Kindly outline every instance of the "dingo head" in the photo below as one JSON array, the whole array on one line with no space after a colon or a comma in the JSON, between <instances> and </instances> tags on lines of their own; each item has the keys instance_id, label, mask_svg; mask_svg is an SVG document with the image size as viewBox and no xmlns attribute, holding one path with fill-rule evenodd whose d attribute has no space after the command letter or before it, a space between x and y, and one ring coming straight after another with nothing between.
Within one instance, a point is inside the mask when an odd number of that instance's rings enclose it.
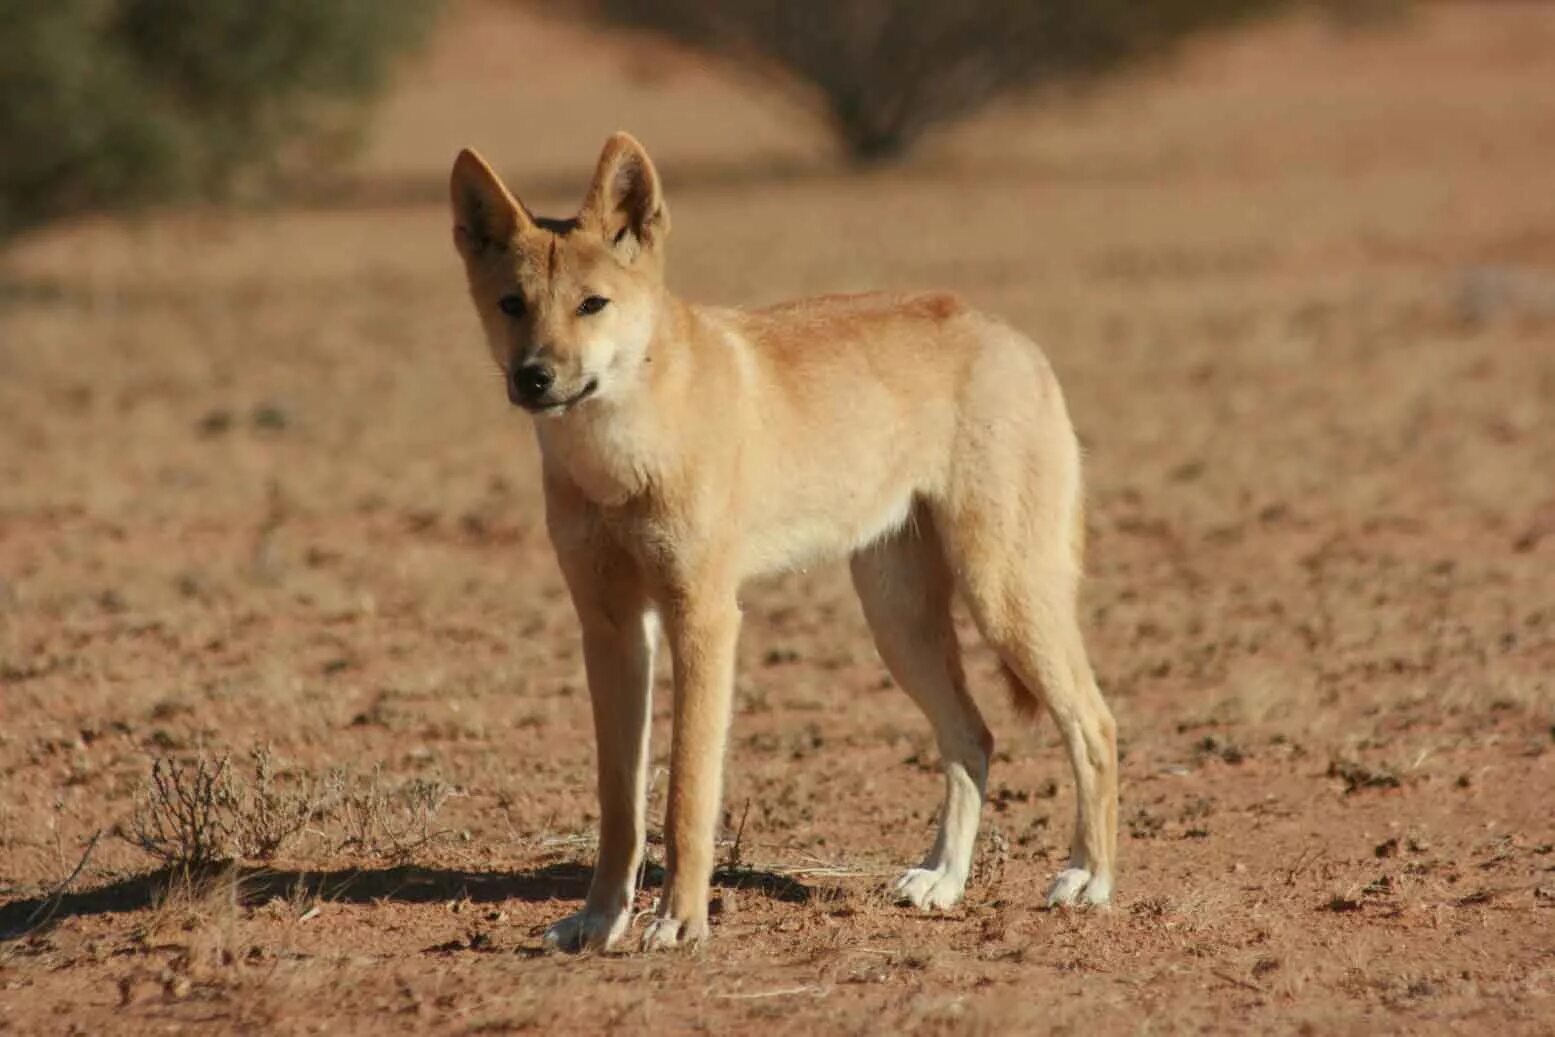
<instances>
[{"instance_id":1,"label":"dingo head","mask_svg":"<svg viewBox=\"0 0 1555 1037\"><path fill-rule=\"evenodd\" d=\"M493 358L504 372L510 401L535 414L562 415L590 397L609 398L629 390L655 330L661 305L663 246L670 224L656 171L643 147L627 133L616 133L605 143L592 183L577 217L564 220L536 217L508 191L490 167L472 150L461 151L450 176L455 245L464 259L472 298L482 321Z\"/></svg>"}]
</instances>

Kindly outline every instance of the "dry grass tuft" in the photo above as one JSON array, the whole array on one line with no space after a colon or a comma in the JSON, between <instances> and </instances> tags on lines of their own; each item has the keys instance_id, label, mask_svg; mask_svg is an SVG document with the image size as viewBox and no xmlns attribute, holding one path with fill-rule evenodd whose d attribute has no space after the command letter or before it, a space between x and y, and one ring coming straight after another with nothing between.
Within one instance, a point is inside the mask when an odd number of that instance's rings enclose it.
<instances>
[{"instance_id":1,"label":"dry grass tuft","mask_svg":"<svg viewBox=\"0 0 1555 1037\"><path fill-rule=\"evenodd\" d=\"M126 824L116 829L117 834L141 851L171 866L197 870L231 858L234 854L231 816L235 800L229 757L214 762L203 756L184 763L161 758L155 759L148 782L137 798L134 811Z\"/></svg>"},{"instance_id":2,"label":"dry grass tuft","mask_svg":"<svg viewBox=\"0 0 1555 1037\"><path fill-rule=\"evenodd\" d=\"M381 766L366 775L350 775L341 771L332 772L329 779L331 790L331 817L344 831L338 848L370 856L404 860L417 850L451 834L448 830L434 830L431 823L455 791L439 780L416 777L392 785L386 782Z\"/></svg>"},{"instance_id":3,"label":"dry grass tuft","mask_svg":"<svg viewBox=\"0 0 1555 1037\"><path fill-rule=\"evenodd\" d=\"M269 861L285 853L311 825L338 851L399 861L449 832L434 830L431 823L455 790L439 780L417 777L390 784L380 766L363 775L336 768L321 777L305 768L282 774L269 747L250 749L248 772L238 772L229 755L213 759L202 754L186 761L157 757L128 820L115 830L121 839L170 868L195 871L238 860Z\"/></svg>"}]
</instances>

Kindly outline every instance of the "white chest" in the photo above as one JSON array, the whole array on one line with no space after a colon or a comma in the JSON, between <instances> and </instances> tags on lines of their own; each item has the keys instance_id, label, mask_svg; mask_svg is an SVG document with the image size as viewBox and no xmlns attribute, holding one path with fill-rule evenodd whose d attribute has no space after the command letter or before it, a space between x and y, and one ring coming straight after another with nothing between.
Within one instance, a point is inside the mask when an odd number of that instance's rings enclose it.
<instances>
[{"instance_id":1,"label":"white chest","mask_svg":"<svg viewBox=\"0 0 1555 1037\"><path fill-rule=\"evenodd\" d=\"M578 414L537 424L537 435L546 469L575 485L592 503L606 507L620 505L641 491L647 483L651 450L646 431L627 419Z\"/></svg>"}]
</instances>

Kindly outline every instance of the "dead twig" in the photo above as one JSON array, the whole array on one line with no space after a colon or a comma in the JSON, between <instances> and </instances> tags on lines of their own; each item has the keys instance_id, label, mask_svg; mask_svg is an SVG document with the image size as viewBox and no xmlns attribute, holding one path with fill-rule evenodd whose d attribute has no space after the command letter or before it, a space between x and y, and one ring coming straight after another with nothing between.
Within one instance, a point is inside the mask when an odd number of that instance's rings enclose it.
<instances>
[{"instance_id":1,"label":"dead twig","mask_svg":"<svg viewBox=\"0 0 1555 1037\"><path fill-rule=\"evenodd\" d=\"M1286 885L1294 885L1297 878L1326 854L1324 850L1318 849L1303 849L1295 862L1287 871L1285 879Z\"/></svg>"},{"instance_id":2,"label":"dead twig","mask_svg":"<svg viewBox=\"0 0 1555 1037\"><path fill-rule=\"evenodd\" d=\"M752 1000L806 994L824 995L825 991L821 987L808 985L755 992L734 992L713 995L715 998L723 1000Z\"/></svg>"},{"instance_id":3,"label":"dead twig","mask_svg":"<svg viewBox=\"0 0 1555 1037\"><path fill-rule=\"evenodd\" d=\"M750 800L748 796L745 801L740 820L733 839L725 856L722 869L729 871L738 871L742 864L743 835L750 808Z\"/></svg>"},{"instance_id":4,"label":"dead twig","mask_svg":"<svg viewBox=\"0 0 1555 1037\"><path fill-rule=\"evenodd\" d=\"M97 829L91 836L79 860L68 876L54 887L28 918L17 935L21 935L48 924L58 909L70 887L83 871L102 835L102 829Z\"/></svg>"},{"instance_id":5,"label":"dead twig","mask_svg":"<svg viewBox=\"0 0 1555 1037\"><path fill-rule=\"evenodd\" d=\"M1233 985L1262 995L1265 991L1259 986L1248 981L1237 978L1222 970L1212 969L1211 974L1220 979Z\"/></svg>"}]
</instances>

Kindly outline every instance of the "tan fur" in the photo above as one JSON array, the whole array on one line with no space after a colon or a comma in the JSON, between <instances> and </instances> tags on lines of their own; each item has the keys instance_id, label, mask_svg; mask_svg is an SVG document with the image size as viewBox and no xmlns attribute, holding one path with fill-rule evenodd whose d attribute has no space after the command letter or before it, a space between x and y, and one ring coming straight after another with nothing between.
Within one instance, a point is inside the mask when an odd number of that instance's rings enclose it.
<instances>
[{"instance_id":1,"label":"tan fur","mask_svg":"<svg viewBox=\"0 0 1555 1037\"><path fill-rule=\"evenodd\" d=\"M1080 454L1058 384L1043 354L1025 337L947 294L826 296L752 310L700 307L680 301L662 287L669 219L657 173L638 142L619 133L607 142L580 215L573 221L536 220L473 152L461 153L451 178L456 240L493 357L503 369L543 362L556 372L545 402L580 399L536 414L550 533L580 618L596 726L601 823L599 858L584 909L552 927L546 942L567 947L607 947L628 928L632 883L644 842L644 777L656 623L663 626L674 664L673 738L666 824L667 884L643 946L665 946L704 938L739 624L738 589L751 576L846 556L883 660L932 722L945 761L947 786L938 840L924 861L897 882L899 896L922 907L946 907L960 899L969 868L993 741L965 685L949 605L957 591L1007 668L1019 703L1047 706L1065 742L1078 784L1077 821L1071 861L1049 892L1050 903L1106 903L1114 875L1117 790L1116 729L1089 666L1075 613L1083 541ZM504 313L500 300L517 292L525 301L522 317ZM600 312L584 315L578 305L591 294L610 300Z\"/></svg>"}]
</instances>

